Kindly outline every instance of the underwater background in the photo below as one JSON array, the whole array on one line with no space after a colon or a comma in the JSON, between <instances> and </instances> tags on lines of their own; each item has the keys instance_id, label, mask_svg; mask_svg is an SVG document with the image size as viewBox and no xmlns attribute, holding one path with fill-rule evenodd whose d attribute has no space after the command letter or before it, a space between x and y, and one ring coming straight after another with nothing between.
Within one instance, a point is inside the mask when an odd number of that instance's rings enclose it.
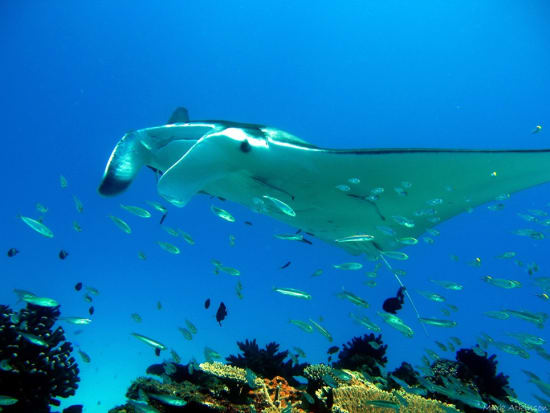
<instances>
[{"instance_id":1,"label":"underwater background","mask_svg":"<svg viewBox=\"0 0 550 413\"><path fill-rule=\"evenodd\" d=\"M2 151L0 157L2 184L0 304L21 308L13 289L22 289L58 300L62 316L88 316L89 303L73 287L79 282L97 289L91 325L77 326L61 322L68 339L92 358L87 364L75 352L82 378L75 396L63 401L63 405L84 404L84 412L103 412L125 401L126 388L150 365L170 356L167 351L156 357L152 349L130 335L133 331L161 341L187 361L193 358L203 362L205 345L225 356L238 353L236 342L256 338L261 347L274 340L285 350L298 346L307 353L307 362L327 362L327 348L371 332L351 320L349 312L367 315L382 328L390 371L404 361L418 365L426 347L452 359L454 353L440 351L433 341L448 342L451 335L460 338L464 346L473 346L482 332L499 341L518 344L508 333L529 333L549 341L548 331L519 319L497 320L483 316L483 312L508 308L550 313L550 301L537 296L543 292L533 277L549 276L548 239L533 239L512 234L516 229L533 228L549 237L548 228L517 216L532 210L550 211L550 184L513 194L498 211L483 205L437 226L433 244L425 242L404 249L411 259L393 265L407 272L402 278L422 316L440 318L444 304L428 300L416 291L427 290L441 294L460 309L450 316L459 324L450 330L427 325L428 337L408 301L398 315L416 332L412 339L406 339L376 315L385 299L394 295L399 285L387 268L381 267L375 280L366 275L376 264L314 239L313 245L276 239L273 234L295 232L292 228L235 204L197 195L184 209L174 208L156 194L156 174L144 169L123 196L103 199L96 190L113 147L126 131L164 124L178 105L188 107L191 119L221 119L273 125L323 148L417 147L466 148L550 148L546 124L550 111L550 4L546 1L350 1L346 2L166 1L36 1L1 2L0 9ZM488 354L497 354L498 371L510 376L510 384L521 400L537 405L533 394L542 395L520 370L530 370L548 382L549 362L532 350L528 360L491 346ZM194 246L167 233L158 223L162 215L145 202L157 200L169 208L164 224L192 235ZM288 322L290 318L319 321L333 336L332 344L318 332L308 334ZM21 221L18 215L40 218L56 234L51 240L36 233ZM344 288L368 300L370 309L360 309L335 296ZM481 280L487 275L520 281L522 288L502 289ZM308 301L277 294L272 287L291 287L309 292L313 298ZM154 217L143 220L120 208L121 203L148 208ZM214 273L213 258L240 270L240 277ZM465 286L462 291L447 291L428 280L453 280ZM199 330L190 342L177 330L190 320ZM211 213L211 204L227 210L237 219L232 224ZM332 265L353 260L365 265L360 271L337 270ZM108 215L120 216L133 228L128 235L115 226ZM223 300L229 312L221 327L215 320L215 309ZM173 242L182 252L175 256L158 247L157 241ZM513 259L495 258L508 250L517 253ZM73 195L82 201L83 212L76 211ZM238 281L242 283L242 300L234 292ZM37 202L49 209L44 215L35 209ZM11 247L20 250L13 258L5 254ZM62 261L57 255L62 248L70 254ZM67 179L68 187L60 187L60 174ZM213 303L208 311L203 304L208 297ZM74 231L73 221L79 222L82 232ZM140 324L130 316L140 314ZM478 257L482 265L470 265Z\"/></svg>"}]
</instances>

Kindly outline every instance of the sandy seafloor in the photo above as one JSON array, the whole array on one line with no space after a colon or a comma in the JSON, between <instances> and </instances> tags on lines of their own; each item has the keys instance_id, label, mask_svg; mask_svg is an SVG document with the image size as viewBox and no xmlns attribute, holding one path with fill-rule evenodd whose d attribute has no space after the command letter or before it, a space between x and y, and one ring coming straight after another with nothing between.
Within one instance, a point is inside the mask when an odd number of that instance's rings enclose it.
<instances>
[{"instance_id":1,"label":"sandy seafloor","mask_svg":"<svg viewBox=\"0 0 550 413\"><path fill-rule=\"evenodd\" d=\"M398 286L389 271L381 269L374 289L363 284L374 264L316 240L313 245L276 240L272 235L293 229L235 204L197 196L183 209L170 207L165 224L192 234L196 244L191 246L160 229L158 212L146 221L121 210L120 203L146 207L145 200L157 200L154 175L144 169L126 194L106 200L96 190L112 147L127 130L163 124L176 106L186 105L193 119L221 119L272 124L315 144L328 147L550 148L546 126L550 112L549 5L543 1L472 1L439 2L374 1L341 3L166 1L160 5L142 1L95 2L43 1L4 2L0 7L2 149L0 156L3 190L1 206L1 249L18 248L21 252L15 258L1 257L0 303L17 307L13 288L25 289L60 301L62 315L86 316L89 305L72 287L79 281L99 289L92 324L79 328L66 324L67 337L91 356L91 364L80 362L81 382L76 395L63 404L84 403L86 413L103 412L123 401L126 388L147 366L169 356L155 357L152 350L129 335L134 331L158 339L178 352L183 360L202 359L205 345L226 356L237 352L236 341L255 337L262 346L274 340L284 349L304 348L310 362L326 362L326 349L368 332L348 318L349 311L367 315L382 327L390 370L405 360L417 364L425 348L439 351L432 341L447 342L450 336L459 336L465 346L472 346L481 331L504 342L516 343L507 333L527 332L549 340L548 330L520 320L496 320L481 316L484 311L508 308L550 313L550 302L540 299L532 277L549 276L548 239L536 240L512 234L515 229L533 228L550 237L547 227L523 221L517 214L536 208L550 213L550 183L512 195L501 211L490 211L486 204L439 225L434 245L423 243L404 249L411 259L393 263L408 272L403 278L422 316L441 317L440 304L429 301L414 291L429 290L443 294L461 310L451 316L459 324L453 329L428 328L428 338L408 302L399 314L415 331L414 339L406 339L375 315L384 299L394 294ZM527 361L490 347L520 399L535 404L536 389L520 370L529 369L548 381L548 362L533 352ZM56 235L46 240L23 224L17 214L38 218L37 201L49 208L43 219ZM319 334L308 335L287 322L290 318L320 320L335 338L332 344ZM244 298L239 300L234 291L237 278L213 273L212 258L239 269ZM367 299L372 306L363 312L335 296L343 287ZM274 285L307 290L314 298L306 302L273 293ZM504 290L481 281L485 275L519 280L523 288ZM515 251L522 263L536 263L540 270L532 276L513 261L494 258L506 251ZM427 281L433 278L463 283L464 291L446 291ZM198 327L198 334L187 342L177 329L188 318ZM209 211L212 204L232 212L237 222L224 222ZM338 271L331 266L348 260L364 263L362 271ZM213 317L220 300L227 305L229 315L220 328ZM134 232L123 234L108 217L111 213L126 220ZM175 257L158 247L156 240L176 243L183 252ZM73 194L83 201L83 213L75 211ZM65 175L70 186L61 190L58 175ZM56 257L61 247L70 253L65 261ZM477 269L467 264L478 256L482 263ZM129 314L139 313L144 321L137 325ZM72 230L73 219L83 227L81 234ZM209 312L202 307L206 297L213 301ZM540 134L530 134L537 124L544 126ZM146 251L147 261L136 257L139 250ZM325 271L318 277L310 276L319 267ZM235 246L229 246L229 234L235 235Z\"/></svg>"}]
</instances>

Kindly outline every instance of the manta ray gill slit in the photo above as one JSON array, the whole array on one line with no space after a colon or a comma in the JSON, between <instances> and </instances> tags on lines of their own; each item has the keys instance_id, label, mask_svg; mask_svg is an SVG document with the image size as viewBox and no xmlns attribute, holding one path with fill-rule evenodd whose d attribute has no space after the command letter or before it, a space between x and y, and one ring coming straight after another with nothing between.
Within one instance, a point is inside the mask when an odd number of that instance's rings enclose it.
<instances>
[{"instance_id":1,"label":"manta ray gill slit","mask_svg":"<svg viewBox=\"0 0 550 413\"><path fill-rule=\"evenodd\" d=\"M256 182L260 183L266 186L271 189L273 189L282 193L288 196L293 200L295 199L295 196L283 189L272 184L268 183L266 179L256 176L252 176L251 178Z\"/></svg>"}]
</instances>

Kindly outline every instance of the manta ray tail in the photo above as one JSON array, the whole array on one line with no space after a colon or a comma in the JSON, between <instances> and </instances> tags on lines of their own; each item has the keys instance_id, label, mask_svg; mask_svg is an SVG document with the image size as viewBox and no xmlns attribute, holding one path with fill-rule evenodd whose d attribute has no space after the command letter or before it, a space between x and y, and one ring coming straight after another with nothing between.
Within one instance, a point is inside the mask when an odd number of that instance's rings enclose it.
<instances>
[{"instance_id":1,"label":"manta ray tail","mask_svg":"<svg viewBox=\"0 0 550 413\"><path fill-rule=\"evenodd\" d=\"M416 314L418 319L422 318L421 317L420 314L411 297L408 291L405 287L402 281L398 275L395 272L393 268L389 263L384 256L380 254L380 257L384 262L388 268L393 274L397 280L401 287L404 287L404 292L411 304ZM425 333L428 337L430 337L428 332L423 322L421 324Z\"/></svg>"}]
</instances>

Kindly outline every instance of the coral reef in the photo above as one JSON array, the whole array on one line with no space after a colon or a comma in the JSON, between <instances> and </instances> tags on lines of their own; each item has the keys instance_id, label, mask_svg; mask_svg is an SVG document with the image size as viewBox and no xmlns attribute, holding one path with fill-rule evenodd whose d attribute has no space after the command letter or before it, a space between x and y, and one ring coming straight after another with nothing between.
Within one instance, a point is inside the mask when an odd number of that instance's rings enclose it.
<instances>
[{"instance_id":1,"label":"coral reef","mask_svg":"<svg viewBox=\"0 0 550 413\"><path fill-rule=\"evenodd\" d=\"M73 348L70 342L65 341L64 331L60 326L53 330L53 326L60 314L59 307L50 308L38 306L28 303L26 307L17 312L4 305L0 305L0 385L1 393L17 399L16 403L11 406L3 406L4 412L26 412L41 413L50 411L49 405L59 405L58 397L65 398L75 394L79 379L78 375L79 371L75 359L70 355ZM78 406L73 406L73 411Z\"/></svg>"},{"instance_id":2,"label":"coral reef","mask_svg":"<svg viewBox=\"0 0 550 413\"><path fill-rule=\"evenodd\" d=\"M462 382L473 382L480 393L484 398L489 400L491 396L499 400L507 400L508 395L516 397L515 393L508 387L508 377L501 373L497 374L497 368L496 355L491 355L490 357L477 355L472 349L460 349L456 354L456 359L458 363L457 376Z\"/></svg>"},{"instance_id":3,"label":"coral reef","mask_svg":"<svg viewBox=\"0 0 550 413\"><path fill-rule=\"evenodd\" d=\"M289 352L285 351L279 352L279 345L274 342L267 344L265 349L259 349L255 339L251 341L247 340L244 342L236 342L243 354L238 356L230 355L226 360L232 365L243 368L248 368L255 373L264 377L271 378L278 376L284 377L291 385L298 385L297 381L292 376L301 376L306 364L302 363L296 363L291 359L284 361L288 356Z\"/></svg>"},{"instance_id":4,"label":"coral reef","mask_svg":"<svg viewBox=\"0 0 550 413\"><path fill-rule=\"evenodd\" d=\"M394 377L403 381L410 386L415 386L419 385L418 376L419 378L419 373L415 371L411 364L406 362L402 362L400 366L389 374ZM393 387L401 387L390 377L389 382L397 385Z\"/></svg>"},{"instance_id":5,"label":"coral reef","mask_svg":"<svg viewBox=\"0 0 550 413\"><path fill-rule=\"evenodd\" d=\"M219 378L223 379L243 385L247 383L246 372L244 369L230 365L228 365L218 362L207 362L199 364L199 368L203 371Z\"/></svg>"},{"instance_id":6,"label":"coral reef","mask_svg":"<svg viewBox=\"0 0 550 413\"><path fill-rule=\"evenodd\" d=\"M327 413L331 412L348 413L358 413L381 412L380 403L386 403L398 407L400 412L452 412L452 406L440 401L427 399L401 390L392 393L382 390L365 379L361 373L348 371L349 380L341 380L331 386L322 386L311 394L302 389L289 385L285 379L277 376L270 379L257 377L253 389L246 384L245 371L239 368L218 363L203 363L200 369L194 370L190 380L179 383L164 383L148 378L140 378L133 383L127 393L129 401L126 405L111 409L109 413L130 413L144 411L152 411L161 413L178 412L216 413L221 412L235 413L239 412L248 413L264 412L271 413L303 413L310 412ZM330 367L325 365L316 365L305 370L310 378L336 371Z\"/></svg>"},{"instance_id":7,"label":"coral reef","mask_svg":"<svg viewBox=\"0 0 550 413\"><path fill-rule=\"evenodd\" d=\"M344 368L352 370L363 371L371 376L376 377L381 376L382 373L380 367L384 367L387 362L385 355L388 345L384 345L380 334L376 337L373 333L359 337L353 337L351 341L343 345L343 348L338 355L338 360L332 364L334 368Z\"/></svg>"},{"instance_id":8,"label":"coral reef","mask_svg":"<svg viewBox=\"0 0 550 413\"><path fill-rule=\"evenodd\" d=\"M414 412L438 413L473 412L508 409L519 412L535 412L535 410L512 397L513 391L509 389L507 377L496 373L495 357L479 356L469 349L462 349L457 352L456 361L440 359L432 364L427 376L422 376L409 364L404 362L390 374L375 376L374 369L367 373L371 357L375 368L384 369L386 346L382 346L381 337L371 335L353 339L344 349L344 353L333 367L323 364L299 365L307 384L291 384L287 378L272 374L273 366L269 363L286 366L283 370L296 369L283 361L288 352L278 352L278 346L272 343L260 351L255 341L239 343L243 356L227 358L242 366L211 362L184 366L170 362L149 366L147 372L162 377L162 382L149 378L138 378L127 391L128 403L110 410L111 413L157 412L252 413L364 413L390 411L405 413ZM346 362L355 363L356 370L343 368ZM267 375L256 375L252 371L267 371ZM258 365L262 360L268 364L267 368Z\"/></svg>"},{"instance_id":9,"label":"coral reef","mask_svg":"<svg viewBox=\"0 0 550 413\"><path fill-rule=\"evenodd\" d=\"M508 377L501 373L497 374L497 367L496 356L479 355L472 349L461 349L456 352L456 361L441 359L434 362L431 366L432 375L421 380L424 387L428 388L428 396L455 404L462 411L469 413L477 413L501 405L518 412L527 412L532 410L515 400L515 393L508 385Z\"/></svg>"},{"instance_id":10,"label":"coral reef","mask_svg":"<svg viewBox=\"0 0 550 413\"><path fill-rule=\"evenodd\" d=\"M348 413L378 413L384 411L398 411L401 413L431 413L452 411L453 406L439 401L425 398L402 391L398 393L390 393L381 389L370 383L366 382L360 384L341 386L332 390L332 403L330 406L333 412ZM390 406L384 409L379 406L383 405ZM377 402L387 402L385 403L373 404Z\"/></svg>"}]
</instances>

